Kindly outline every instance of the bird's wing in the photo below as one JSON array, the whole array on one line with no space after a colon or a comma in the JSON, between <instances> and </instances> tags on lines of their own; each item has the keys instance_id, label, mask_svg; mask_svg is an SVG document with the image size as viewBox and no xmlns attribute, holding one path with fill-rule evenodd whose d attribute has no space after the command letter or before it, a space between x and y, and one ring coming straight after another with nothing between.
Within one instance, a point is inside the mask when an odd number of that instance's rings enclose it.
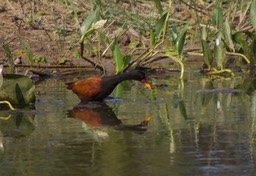
<instances>
[{"instance_id":1,"label":"bird's wing","mask_svg":"<svg viewBox=\"0 0 256 176\"><path fill-rule=\"evenodd\" d=\"M102 78L100 77L91 77L86 79L80 80L69 85L67 86L72 88L70 89L79 96L79 98L93 97L97 95L100 91L101 87L101 82Z\"/></svg>"}]
</instances>

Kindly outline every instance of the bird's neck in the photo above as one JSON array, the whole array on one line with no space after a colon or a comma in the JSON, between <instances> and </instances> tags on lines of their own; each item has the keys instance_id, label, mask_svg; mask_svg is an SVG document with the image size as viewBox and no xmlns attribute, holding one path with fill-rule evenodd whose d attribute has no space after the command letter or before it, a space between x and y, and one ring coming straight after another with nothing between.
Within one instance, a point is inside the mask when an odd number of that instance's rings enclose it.
<instances>
[{"instance_id":1,"label":"bird's neck","mask_svg":"<svg viewBox=\"0 0 256 176\"><path fill-rule=\"evenodd\" d=\"M109 82L114 83L112 84L116 85L123 81L128 80L133 80L134 78L134 77L127 73L123 73L121 74L112 76L108 76L103 79L107 80Z\"/></svg>"}]
</instances>

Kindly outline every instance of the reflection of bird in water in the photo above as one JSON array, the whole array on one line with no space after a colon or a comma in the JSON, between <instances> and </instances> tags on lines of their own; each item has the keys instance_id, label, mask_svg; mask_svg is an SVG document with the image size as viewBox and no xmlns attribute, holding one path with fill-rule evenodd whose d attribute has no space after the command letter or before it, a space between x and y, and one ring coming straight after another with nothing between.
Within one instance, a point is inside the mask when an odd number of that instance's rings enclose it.
<instances>
[{"instance_id":1,"label":"reflection of bird in water","mask_svg":"<svg viewBox=\"0 0 256 176\"><path fill-rule=\"evenodd\" d=\"M147 82L146 77L144 72L140 70L133 70L135 71L126 72L112 76L101 77L97 76L84 79L75 82L67 83L67 89L69 89L73 91L80 98L82 102L95 101L101 101L105 99L114 89L120 82L127 80L136 80L142 82L147 88L152 89L150 84Z\"/></svg>"},{"instance_id":2,"label":"reflection of bird in water","mask_svg":"<svg viewBox=\"0 0 256 176\"><path fill-rule=\"evenodd\" d=\"M89 104L85 104L74 107L72 110L68 110L68 117L75 118L80 120L84 122L89 125L94 126L100 126L102 125L113 126L121 124L121 122L116 116L112 109L104 103L100 103L96 104L88 103Z\"/></svg>"},{"instance_id":3,"label":"reflection of bird in water","mask_svg":"<svg viewBox=\"0 0 256 176\"><path fill-rule=\"evenodd\" d=\"M148 124L152 116L148 116L145 120L138 124L132 125L128 125L122 124L122 123L116 116L111 107L108 106L104 103L99 103L95 104L89 103L85 104L74 107L72 110L68 110L68 117L78 119L82 121L87 124L95 127L104 125L105 126L112 126L114 129L124 131L146 131L148 126Z\"/></svg>"},{"instance_id":4,"label":"reflection of bird in water","mask_svg":"<svg viewBox=\"0 0 256 176\"><path fill-rule=\"evenodd\" d=\"M116 131L117 130L128 131L146 131L148 126L149 121L151 120L151 116L147 116L145 120L144 119L141 123L134 125L128 125L122 124L115 126Z\"/></svg>"}]
</instances>

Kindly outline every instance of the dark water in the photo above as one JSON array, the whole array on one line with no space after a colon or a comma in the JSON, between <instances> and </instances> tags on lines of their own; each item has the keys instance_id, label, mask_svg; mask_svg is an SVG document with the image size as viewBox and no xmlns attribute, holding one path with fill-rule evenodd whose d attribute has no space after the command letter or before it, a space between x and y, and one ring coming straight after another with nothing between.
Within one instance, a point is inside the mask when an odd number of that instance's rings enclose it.
<instances>
[{"instance_id":1,"label":"dark water","mask_svg":"<svg viewBox=\"0 0 256 176\"><path fill-rule=\"evenodd\" d=\"M171 176L182 175L233 175L237 176L246 175L256 175L255 161L256 149L255 137L256 133L256 96L254 88L254 79L233 78L224 80L220 79L213 80L200 76L196 71L187 73L183 85L178 78L180 73L157 74L149 75L149 80L156 86L153 93L146 89L139 82L128 82L118 87L111 96L120 98L109 100L104 104L96 104L75 108L79 101L77 97L65 88L63 79L48 79L37 85L36 92L37 101L35 110L25 110L16 114L12 114L12 118L0 120L0 176L20 176L95 175L111 176L120 175L124 176L165 175ZM139 124L151 114L151 119L147 129L138 129L135 125Z\"/></svg>"}]
</instances>

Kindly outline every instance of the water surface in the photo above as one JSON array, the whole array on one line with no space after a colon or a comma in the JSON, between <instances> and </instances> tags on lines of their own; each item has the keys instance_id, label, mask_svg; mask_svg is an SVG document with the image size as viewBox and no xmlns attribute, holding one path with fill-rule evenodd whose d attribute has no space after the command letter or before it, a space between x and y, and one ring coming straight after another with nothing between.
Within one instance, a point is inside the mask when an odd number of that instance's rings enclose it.
<instances>
[{"instance_id":1,"label":"water surface","mask_svg":"<svg viewBox=\"0 0 256 176\"><path fill-rule=\"evenodd\" d=\"M0 176L19 176L78 175L103 175L110 176L119 175L126 176L135 175L139 176L150 175L238 175L255 175L255 153L256 145L255 141L256 99L253 79L234 78L225 80L221 79L211 80L198 74L197 70L186 73L183 85L179 80L179 73L150 74L149 79L155 87L154 93L147 90L138 82L126 82L114 91L110 96L117 97L102 104L95 104L77 108L79 101L77 97L65 88L65 79L48 79L38 84L36 90L37 101L35 109L13 114L9 120L0 120L0 127L1 134L0 141ZM147 129L139 130L133 126L141 123L148 115L152 115Z\"/></svg>"}]
</instances>

